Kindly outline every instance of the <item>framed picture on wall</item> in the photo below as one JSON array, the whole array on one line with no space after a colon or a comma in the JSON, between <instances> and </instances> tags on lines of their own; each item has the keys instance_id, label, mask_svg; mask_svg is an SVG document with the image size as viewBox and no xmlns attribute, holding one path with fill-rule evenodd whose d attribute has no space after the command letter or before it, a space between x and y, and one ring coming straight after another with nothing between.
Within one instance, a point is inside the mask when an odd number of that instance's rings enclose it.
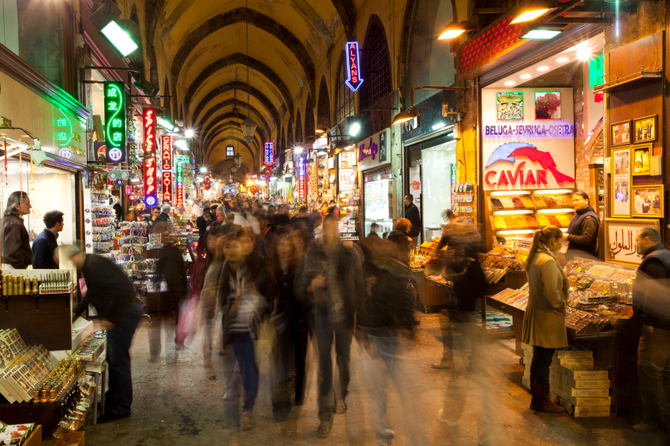
<instances>
[{"instance_id":1,"label":"framed picture on wall","mask_svg":"<svg viewBox=\"0 0 670 446\"><path fill-rule=\"evenodd\" d=\"M632 175L650 175L650 160L653 153L653 144L644 144L644 145L633 146Z\"/></svg>"},{"instance_id":2,"label":"framed picture on wall","mask_svg":"<svg viewBox=\"0 0 670 446\"><path fill-rule=\"evenodd\" d=\"M561 119L561 93L558 91L535 91L535 120L544 119Z\"/></svg>"},{"instance_id":3,"label":"framed picture on wall","mask_svg":"<svg viewBox=\"0 0 670 446\"><path fill-rule=\"evenodd\" d=\"M630 195L631 185L631 151L630 146L625 148L612 149L612 187L611 191L612 201L612 217L630 217L631 213Z\"/></svg>"},{"instance_id":4,"label":"framed picture on wall","mask_svg":"<svg viewBox=\"0 0 670 446\"><path fill-rule=\"evenodd\" d=\"M524 111L523 92L498 92L496 95L496 114L498 120L522 120L524 117Z\"/></svg>"},{"instance_id":5,"label":"framed picture on wall","mask_svg":"<svg viewBox=\"0 0 670 446\"><path fill-rule=\"evenodd\" d=\"M633 142L636 143L656 141L657 137L658 123L658 115L654 115L646 117L634 119L633 124Z\"/></svg>"},{"instance_id":6,"label":"framed picture on wall","mask_svg":"<svg viewBox=\"0 0 670 446\"><path fill-rule=\"evenodd\" d=\"M631 121L629 120L611 124L611 147L626 145L631 144Z\"/></svg>"},{"instance_id":7,"label":"framed picture on wall","mask_svg":"<svg viewBox=\"0 0 670 446\"><path fill-rule=\"evenodd\" d=\"M609 262L636 265L641 264L641 258L637 253L636 245L637 235L643 228L651 227L660 232L660 221L656 219L606 219L604 223L605 239L605 260Z\"/></svg>"},{"instance_id":8,"label":"framed picture on wall","mask_svg":"<svg viewBox=\"0 0 670 446\"><path fill-rule=\"evenodd\" d=\"M663 200L664 192L664 185L647 185L645 186L635 186L632 188L633 192L633 210L632 214L634 217L663 218L664 212Z\"/></svg>"}]
</instances>

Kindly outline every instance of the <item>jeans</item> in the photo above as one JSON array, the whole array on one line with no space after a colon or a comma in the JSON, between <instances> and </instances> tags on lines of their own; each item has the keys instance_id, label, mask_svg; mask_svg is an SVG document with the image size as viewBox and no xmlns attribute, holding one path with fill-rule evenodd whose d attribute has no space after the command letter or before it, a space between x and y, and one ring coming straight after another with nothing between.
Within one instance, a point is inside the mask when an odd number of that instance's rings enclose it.
<instances>
[{"instance_id":1,"label":"jeans","mask_svg":"<svg viewBox=\"0 0 670 446\"><path fill-rule=\"evenodd\" d=\"M278 362L276 368L276 381L280 382L289 378L292 370L295 372L295 389L297 401L302 401L304 395L306 379L306 358L308 342L308 334L306 324L296 321L285 320L275 325L277 337ZM293 363L291 365L291 359L293 359Z\"/></svg>"},{"instance_id":2,"label":"jeans","mask_svg":"<svg viewBox=\"0 0 670 446\"><path fill-rule=\"evenodd\" d=\"M669 403L670 379L670 330L661 329L649 326L643 324L642 331L642 336L639 342L638 353L638 374L642 404L646 421L663 427L668 421L670 413Z\"/></svg>"},{"instance_id":3,"label":"jeans","mask_svg":"<svg viewBox=\"0 0 670 446\"><path fill-rule=\"evenodd\" d=\"M132 390L131 364L129 351L133 336L140 321L142 313L142 305L138 302L130 305L126 308L122 317L116 322L115 327L107 332L107 358L109 374L109 379L108 383L109 389L106 393L105 410L113 415L126 415L130 413L133 399Z\"/></svg>"},{"instance_id":4,"label":"jeans","mask_svg":"<svg viewBox=\"0 0 670 446\"><path fill-rule=\"evenodd\" d=\"M244 389L243 409L245 412L253 410L259 387L259 371L256 362L254 345L249 332L232 334L228 345L227 354L224 358L224 372L227 384L227 388L224 398L224 408L229 428L239 426L240 422L239 411L239 404L241 393L241 383Z\"/></svg>"},{"instance_id":5,"label":"jeans","mask_svg":"<svg viewBox=\"0 0 670 446\"><path fill-rule=\"evenodd\" d=\"M351 344L353 335L352 327L343 326L333 327L328 316L328 308L315 307L313 317L313 325L318 351L319 360L318 379L318 400L319 414L334 413L333 374L333 370L331 350L335 341L336 358L341 386L341 397L346 399L350 377L349 369Z\"/></svg>"},{"instance_id":6,"label":"jeans","mask_svg":"<svg viewBox=\"0 0 670 446\"><path fill-rule=\"evenodd\" d=\"M535 382L541 385L549 386L550 385L549 381L550 367L554 353L556 349L552 348L546 348L538 346L533 346L533 356L530 369L530 378L535 380Z\"/></svg>"}]
</instances>

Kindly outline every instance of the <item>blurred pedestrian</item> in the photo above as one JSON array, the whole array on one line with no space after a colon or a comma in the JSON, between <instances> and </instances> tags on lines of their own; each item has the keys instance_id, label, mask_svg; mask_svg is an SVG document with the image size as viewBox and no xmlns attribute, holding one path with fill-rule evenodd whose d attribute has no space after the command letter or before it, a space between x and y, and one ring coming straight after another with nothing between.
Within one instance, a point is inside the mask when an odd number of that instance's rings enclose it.
<instances>
[{"instance_id":1,"label":"blurred pedestrian","mask_svg":"<svg viewBox=\"0 0 670 446\"><path fill-rule=\"evenodd\" d=\"M30 198L26 192L16 191L9 195L6 208L4 213L3 224L2 263L16 269L25 269L33 263L33 254L30 244L30 237L24 223L24 216L29 215L32 208Z\"/></svg>"},{"instance_id":2,"label":"blurred pedestrian","mask_svg":"<svg viewBox=\"0 0 670 446\"><path fill-rule=\"evenodd\" d=\"M417 207L414 203L414 198L412 194L406 194L404 202L405 206L404 213L404 218L408 219L411 224L411 228L409 232L409 235L412 240L412 248L416 246L418 242L418 238L421 233L422 229L422 223L420 213Z\"/></svg>"},{"instance_id":3,"label":"blurred pedestrian","mask_svg":"<svg viewBox=\"0 0 670 446\"><path fill-rule=\"evenodd\" d=\"M225 208L221 206L220 206L218 207L217 208L216 217L216 221L220 224L224 224L226 220Z\"/></svg>"},{"instance_id":4,"label":"blurred pedestrian","mask_svg":"<svg viewBox=\"0 0 670 446\"><path fill-rule=\"evenodd\" d=\"M204 282L200 293L199 316L201 324L204 329L203 358L205 368L213 368L212 355L212 349L213 345L212 332L216 309L216 303L219 286L219 281L225 258L221 244L221 239L225 234L221 225L213 225L207 235L205 243L207 247L206 264L205 262L206 273L204 277Z\"/></svg>"},{"instance_id":5,"label":"blurred pedestrian","mask_svg":"<svg viewBox=\"0 0 670 446\"><path fill-rule=\"evenodd\" d=\"M240 229L236 232L226 234L221 241L225 260L219 282L217 305L223 312L222 345L229 352L224 358L224 372L226 376L227 389L224 398L226 420L235 438L240 427L239 407L240 401L240 380L244 388L243 412L241 429L247 431L253 429L253 410L258 391L259 375L255 354L254 340L258 334L257 321L270 312L275 293L275 282L269 267L259 254L254 252L254 235L246 229Z\"/></svg>"},{"instance_id":6,"label":"blurred pedestrian","mask_svg":"<svg viewBox=\"0 0 670 446\"><path fill-rule=\"evenodd\" d=\"M567 333L565 316L566 312L566 301L569 289L568 280L558 261L556 253L562 248L563 232L555 226L548 226L535 232L532 245L526 263L529 291L528 304L523 322L522 342L534 347L530 370L530 381L532 397L530 408L537 414L561 415L566 412L564 408L552 402L549 397L550 393L549 373L554 353L557 348L568 347Z\"/></svg>"},{"instance_id":7,"label":"blurred pedestrian","mask_svg":"<svg viewBox=\"0 0 670 446\"><path fill-rule=\"evenodd\" d=\"M646 227L639 231L637 237L637 252L644 257L638 269L633 289L633 303L638 314L642 321L642 335L639 341L637 365L641 399L644 415L642 421L634 426L634 430L642 432L657 432L661 429L667 429L670 415L670 303L668 296L670 273L670 252L662 245L660 234L654 228Z\"/></svg>"},{"instance_id":8,"label":"blurred pedestrian","mask_svg":"<svg viewBox=\"0 0 670 446\"><path fill-rule=\"evenodd\" d=\"M345 246L340 242L337 224L333 216L325 216L322 227L323 239L312 245L306 255L304 271L301 275L301 283L299 288L313 308L312 327L317 343L319 362L318 404L320 424L316 434L321 438L327 437L332 429L333 417L336 407L342 412L347 410L346 401L350 379L349 362L355 312L355 302L363 297L364 287L360 258L353 249ZM331 353L333 343L335 344L336 360L339 372L341 402L338 407L333 390L333 369Z\"/></svg>"},{"instance_id":9,"label":"blurred pedestrian","mask_svg":"<svg viewBox=\"0 0 670 446\"><path fill-rule=\"evenodd\" d=\"M88 254L73 245L64 250L66 258L70 259L74 266L81 270L86 286L86 295L73 311L73 320L75 320L91 305L96 309L103 329L107 331L108 390L105 395L105 413L97 419L98 423L114 421L129 416L133 400L131 368L131 363L129 351L135 331L140 321L143 309L136 295L134 287L124 272L108 258L98 255Z\"/></svg>"},{"instance_id":10,"label":"blurred pedestrian","mask_svg":"<svg viewBox=\"0 0 670 446\"><path fill-rule=\"evenodd\" d=\"M395 224L395 229L389 234L388 239L397 245L400 256L400 260L408 265L409 265L410 256L409 255L411 240L409 236L412 226L411 222L405 218L401 218Z\"/></svg>"},{"instance_id":11,"label":"blurred pedestrian","mask_svg":"<svg viewBox=\"0 0 670 446\"><path fill-rule=\"evenodd\" d=\"M171 208L169 204L168 203L164 203L161 208L161 213L159 216L158 220L165 222L169 222L171 220L170 216Z\"/></svg>"},{"instance_id":12,"label":"blurred pedestrian","mask_svg":"<svg viewBox=\"0 0 670 446\"><path fill-rule=\"evenodd\" d=\"M56 210L44 213L43 220L46 228L36 237L32 244L33 258L33 269L59 269L58 248L58 244L57 240L60 232L63 230L64 226L63 212Z\"/></svg>"}]
</instances>

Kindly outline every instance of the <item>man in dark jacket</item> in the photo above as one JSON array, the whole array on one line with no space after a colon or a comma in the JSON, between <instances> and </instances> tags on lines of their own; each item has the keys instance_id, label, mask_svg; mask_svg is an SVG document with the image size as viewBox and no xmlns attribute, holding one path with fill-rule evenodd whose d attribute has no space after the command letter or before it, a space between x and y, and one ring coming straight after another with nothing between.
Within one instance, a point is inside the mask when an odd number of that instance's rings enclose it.
<instances>
[{"instance_id":1,"label":"man in dark jacket","mask_svg":"<svg viewBox=\"0 0 670 446\"><path fill-rule=\"evenodd\" d=\"M94 306L101 320L102 329L107 330L107 358L109 374L108 385L109 389L106 393L105 404L105 414L98 418L98 423L114 421L129 416L133 399L130 355L129 351L134 333L139 323L142 313L142 306L137 298L132 284L124 272L109 259L98 255L87 254L76 247L71 246L66 249L66 257L72 261L73 265L81 270L85 281L87 290L85 296L73 312L73 319L77 318L87 309L89 304Z\"/></svg>"},{"instance_id":2,"label":"man in dark jacket","mask_svg":"<svg viewBox=\"0 0 670 446\"><path fill-rule=\"evenodd\" d=\"M670 407L669 403L670 393L668 386L670 379L670 371L668 367L670 360L670 296L668 285L670 277L670 253L661 243L660 235L655 229L646 227L637 234L637 252L644 256L638 270L633 289L633 303L638 314L642 320L642 335L639 342L638 355L638 374L644 419L632 428L637 431L649 432L664 428L670 420Z\"/></svg>"},{"instance_id":3,"label":"man in dark jacket","mask_svg":"<svg viewBox=\"0 0 670 446\"><path fill-rule=\"evenodd\" d=\"M388 239L397 245L398 249L396 252L399 254L399 260L408 265L409 265L410 255L409 257L410 243L409 233L412 226L409 220L405 218L402 218L397 221L395 225L395 229L389 234Z\"/></svg>"},{"instance_id":4,"label":"man in dark jacket","mask_svg":"<svg viewBox=\"0 0 670 446\"><path fill-rule=\"evenodd\" d=\"M597 257L598 237L600 222L594 210L589 203L589 196L584 192L578 191L573 194L573 206L576 210L576 214L571 221L567 231L564 235L564 240L569 241L568 250L566 257L568 260L576 256L584 256L583 253L587 253L587 257L590 256Z\"/></svg>"},{"instance_id":5,"label":"man in dark jacket","mask_svg":"<svg viewBox=\"0 0 670 446\"><path fill-rule=\"evenodd\" d=\"M199 234L200 238L203 238L207 232L207 228L209 224L214 218L210 212L210 207L206 205L201 216L197 217L196 222L197 228L198 226Z\"/></svg>"},{"instance_id":6,"label":"man in dark jacket","mask_svg":"<svg viewBox=\"0 0 670 446\"><path fill-rule=\"evenodd\" d=\"M161 208L161 213L158 218L159 221L165 222L169 222L170 218L169 214L171 210L170 204L166 203L165 202Z\"/></svg>"},{"instance_id":7,"label":"man in dark jacket","mask_svg":"<svg viewBox=\"0 0 670 446\"><path fill-rule=\"evenodd\" d=\"M404 217L409 220L411 224L411 228L409 234L412 240L412 247L416 246L418 241L418 237L421 233L422 227L422 223L419 211L417 207L413 202L414 198L412 194L407 194L404 201L405 207Z\"/></svg>"},{"instance_id":8,"label":"man in dark jacket","mask_svg":"<svg viewBox=\"0 0 670 446\"><path fill-rule=\"evenodd\" d=\"M150 355L149 362L155 362L160 354L161 348L161 335L162 327L165 326L166 338L170 339L178 324L179 319L180 304L188 295L186 270L181 250L172 243L166 242L161 249L156 267L156 273L154 281L155 287L159 289L160 301L160 314L150 332ZM168 363L174 363L177 359L176 349L183 347L184 340L178 334L174 336L175 349L169 348L170 356ZM161 222L156 225L156 231L162 232L163 240L167 240L167 228L165 222ZM174 317L174 324L167 320Z\"/></svg>"},{"instance_id":9,"label":"man in dark jacket","mask_svg":"<svg viewBox=\"0 0 670 446\"><path fill-rule=\"evenodd\" d=\"M333 417L336 405L333 392L333 369L331 351L334 342L340 379L342 403L338 408L342 411L346 410L345 399L348 393L350 352L355 316L355 302L363 298L364 284L361 268L362 261L357 252L341 243L336 221L330 214L323 219L323 238L321 242L313 244L306 255L305 266L300 278L301 282L297 288L303 299L307 299L313 309L312 327L318 347L319 365L318 403L320 423L317 433L320 438L326 438L332 429Z\"/></svg>"},{"instance_id":10,"label":"man in dark jacket","mask_svg":"<svg viewBox=\"0 0 670 446\"><path fill-rule=\"evenodd\" d=\"M30 245L30 237L24 225L24 221L23 216L28 215L32 207L27 192L14 191L8 198L7 206L4 213L3 224L2 263L11 265L14 269L26 269L33 261L33 254Z\"/></svg>"},{"instance_id":11,"label":"man in dark jacket","mask_svg":"<svg viewBox=\"0 0 670 446\"><path fill-rule=\"evenodd\" d=\"M42 219L46 227L35 239L32 244L33 258L33 269L59 269L59 263L56 258L56 252L58 248L57 238L59 234L63 229L64 225L63 212L55 210L46 213Z\"/></svg>"}]
</instances>

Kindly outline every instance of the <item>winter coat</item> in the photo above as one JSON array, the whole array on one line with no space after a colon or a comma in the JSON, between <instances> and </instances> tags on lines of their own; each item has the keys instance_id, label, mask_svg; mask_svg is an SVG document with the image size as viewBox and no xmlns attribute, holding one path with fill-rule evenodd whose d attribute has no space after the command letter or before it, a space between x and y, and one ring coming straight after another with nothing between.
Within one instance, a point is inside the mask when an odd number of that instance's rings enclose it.
<instances>
[{"instance_id":1,"label":"winter coat","mask_svg":"<svg viewBox=\"0 0 670 446\"><path fill-rule=\"evenodd\" d=\"M560 348L568 346L566 323L566 301L568 294L569 286L567 278L554 253L547 249L541 247L531 261L527 268L527 275L529 287L529 295L528 304L523 322L522 335L522 342L534 346L538 346L546 348Z\"/></svg>"},{"instance_id":2,"label":"winter coat","mask_svg":"<svg viewBox=\"0 0 670 446\"><path fill-rule=\"evenodd\" d=\"M10 265L16 269L25 269L33 263L33 254L30 244L30 238L27 230L24 225L24 220L17 215L14 214L4 215L3 228L3 257L2 262Z\"/></svg>"},{"instance_id":3,"label":"winter coat","mask_svg":"<svg viewBox=\"0 0 670 446\"><path fill-rule=\"evenodd\" d=\"M59 269L59 265L55 258L56 250L58 249L57 234L45 228L35 239L32 244L33 260L33 269Z\"/></svg>"}]
</instances>

